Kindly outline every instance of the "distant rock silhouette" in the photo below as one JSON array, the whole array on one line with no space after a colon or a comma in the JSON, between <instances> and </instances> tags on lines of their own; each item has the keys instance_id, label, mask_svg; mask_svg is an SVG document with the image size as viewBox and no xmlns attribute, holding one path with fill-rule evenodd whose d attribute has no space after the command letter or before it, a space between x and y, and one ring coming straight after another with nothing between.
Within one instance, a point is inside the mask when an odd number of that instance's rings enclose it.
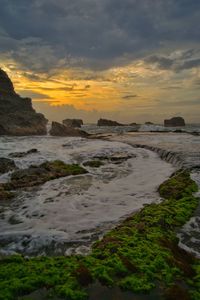
<instances>
[{"instance_id":1,"label":"distant rock silhouette","mask_svg":"<svg viewBox=\"0 0 200 300\"><path fill-rule=\"evenodd\" d=\"M164 120L164 126L167 127L174 127L181 126L185 126L185 122L183 118L181 117L174 117L168 120Z\"/></svg>"},{"instance_id":2,"label":"distant rock silhouette","mask_svg":"<svg viewBox=\"0 0 200 300\"><path fill-rule=\"evenodd\" d=\"M81 128L81 125L83 125L83 121L80 119L65 119L64 121L63 119L63 123L65 126L74 127Z\"/></svg>"},{"instance_id":3,"label":"distant rock silhouette","mask_svg":"<svg viewBox=\"0 0 200 300\"><path fill-rule=\"evenodd\" d=\"M15 91L12 82L6 73L6 72L0 69L0 135L43 135L47 133L46 128L47 121L42 113L36 113L32 106L31 98L23 98L18 95Z\"/></svg>"},{"instance_id":4,"label":"distant rock silhouette","mask_svg":"<svg viewBox=\"0 0 200 300\"><path fill-rule=\"evenodd\" d=\"M145 121L145 125L153 125L155 124L149 121L147 121L146 123Z\"/></svg>"},{"instance_id":5,"label":"distant rock silhouette","mask_svg":"<svg viewBox=\"0 0 200 300\"><path fill-rule=\"evenodd\" d=\"M80 137L87 137L90 135L84 131L80 130L81 129L76 129L72 127L66 126L57 122L52 122L52 125L49 133L53 136L62 136L75 137L79 136Z\"/></svg>"},{"instance_id":6,"label":"distant rock silhouette","mask_svg":"<svg viewBox=\"0 0 200 300\"><path fill-rule=\"evenodd\" d=\"M97 126L124 126L124 125L119 123L115 121L104 119L100 118L97 123Z\"/></svg>"}]
</instances>

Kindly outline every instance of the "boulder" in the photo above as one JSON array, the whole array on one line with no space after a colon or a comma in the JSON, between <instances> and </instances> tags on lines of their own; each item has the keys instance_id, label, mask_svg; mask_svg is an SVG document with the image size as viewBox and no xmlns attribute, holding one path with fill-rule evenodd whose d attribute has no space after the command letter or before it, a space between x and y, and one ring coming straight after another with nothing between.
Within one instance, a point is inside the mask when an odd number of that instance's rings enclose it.
<instances>
[{"instance_id":1,"label":"boulder","mask_svg":"<svg viewBox=\"0 0 200 300\"><path fill-rule=\"evenodd\" d=\"M16 166L14 161L10 159L6 158L0 157L0 174L6 173L15 169L16 169Z\"/></svg>"},{"instance_id":2,"label":"boulder","mask_svg":"<svg viewBox=\"0 0 200 300\"><path fill-rule=\"evenodd\" d=\"M72 127L76 127L81 128L81 125L83 125L83 121L80 119L65 119L64 121L63 119L63 124L66 126Z\"/></svg>"},{"instance_id":3,"label":"boulder","mask_svg":"<svg viewBox=\"0 0 200 300\"><path fill-rule=\"evenodd\" d=\"M84 131L80 130L81 129L76 129L72 127L66 126L57 122L52 122L52 125L49 133L53 136L60 136L77 137L87 137L90 135Z\"/></svg>"},{"instance_id":4,"label":"boulder","mask_svg":"<svg viewBox=\"0 0 200 300\"><path fill-rule=\"evenodd\" d=\"M0 68L0 135L43 135L47 133L46 124L47 126L47 120L41 113L36 113L32 106L32 102L30 98L23 98L18 95L15 91L12 82L6 73Z\"/></svg>"},{"instance_id":5,"label":"boulder","mask_svg":"<svg viewBox=\"0 0 200 300\"><path fill-rule=\"evenodd\" d=\"M164 126L167 127L174 127L181 126L185 126L185 122L183 118L181 117L174 117L168 120L164 120Z\"/></svg>"},{"instance_id":6,"label":"boulder","mask_svg":"<svg viewBox=\"0 0 200 300\"><path fill-rule=\"evenodd\" d=\"M124 125L119 123L115 121L104 119L100 118L97 123L97 126L124 126Z\"/></svg>"}]
</instances>

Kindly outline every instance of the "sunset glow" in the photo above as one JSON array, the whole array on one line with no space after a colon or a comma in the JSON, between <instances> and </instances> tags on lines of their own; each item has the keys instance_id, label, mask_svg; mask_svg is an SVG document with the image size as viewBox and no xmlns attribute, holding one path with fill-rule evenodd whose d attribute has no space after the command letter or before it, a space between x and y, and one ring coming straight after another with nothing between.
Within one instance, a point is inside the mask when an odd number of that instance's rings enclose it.
<instances>
[{"instance_id":1,"label":"sunset glow","mask_svg":"<svg viewBox=\"0 0 200 300\"><path fill-rule=\"evenodd\" d=\"M31 97L35 108L45 114L47 118L60 120L60 111L72 117L80 116L87 122L93 122L100 116L115 118L122 122L142 122L146 121L163 122L164 118L181 114L190 122L199 122L199 116L197 112L200 107L199 93L200 85L200 49L198 36L199 14L196 2L188 8L187 4L183 5L159 0L152 3L145 0L139 3L126 1L121 7L118 2L107 6L104 2L98 5L89 1L85 1L68 6L63 0L56 5L53 0L48 4L48 10L54 19L54 27L50 24L46 10L46 1L33 1L32 8L32 17L43 16L43 20L38 19L41 31L36 30L36 36L30 33L26 27L34 31L34 27L27 18L24 24L24 34L21 27L15 30L12 26L12 35L6 22L0 29L0 41L3 47L0 52L1 66L13 80L17 92L23 96ZM5 6L9 18L21 18L21 9L26 10L25 2L15 6L13 1L14 16L10 9L11 5ZM187 17L188 29L181 33ZM51 28L54 35L48 35L50 31L45 31L46 26ZM102 24L101 18L105 18L106 28ZM124 19L131 25L126 28ZM178 19L175 18L174 12L178 13ZM68 13L68 8L72 13L72 18ZM178 32L180 32L179 39L179 44L177 40ZM117 19L117 13L122 18ZM168 15L164 12L168 8ZM97 39L99 34L102 39ZM157 18L160 14L163 18ZM62 37L66 35L66 41ZM9 45L15 45L14 49ZM147 32L150 26L151 31ZM195 33L192 28L196 28Z\"/></svg>"}]
</instances>

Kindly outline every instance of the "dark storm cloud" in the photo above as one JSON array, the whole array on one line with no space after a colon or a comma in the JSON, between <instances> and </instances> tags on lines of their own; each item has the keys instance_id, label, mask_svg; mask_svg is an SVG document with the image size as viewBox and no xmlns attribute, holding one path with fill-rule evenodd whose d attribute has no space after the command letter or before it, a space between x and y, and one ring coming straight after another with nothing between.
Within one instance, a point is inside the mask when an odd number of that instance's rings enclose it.
<instances>
[{"instance_id":1,"label":"dark storm cloud","mask_svg":"<svg viewBox=\"0 0 200 300\"><path fill-rule=\"evenodd\" d=\"M163 56L158 56L154 55L149 57L145 60L147 63L154 64L161 69L169 69L173 66L174 62L174 60Z\"/></svg>"},{"instance_id":2,"label":"dark storm cloud","mask_svg":"<svg viewBox=\"0 0 200 300\"><path fill-rule=\"evenodd\" d=\"M152 51L156 51L169 44L178 43L185 45L199 42L200 34L200 1L194 0L103 0L58 0L17 0L1 0L0 21L0 52L6 53L27 68L37 71L47 71L59 67L80 65L98 69L103 69L121 63L127 63L129 59L140 58ZM163 68L171 67L173 63L169 58L160 58L159 64ZM187 69L192 63L185 66Z\"/></svg>"},{"instance_id":3,"label":"dark storm cloud","mask_svg":"<svg viewBox=\"0 0 200 300\"><path fill-rule=\"evenodd\" d=\"M196 58L198 59L192 59L184 62L182 66L180 66L180 69L190 69L194 67L199 67L200 65L200 58Z\"/></svg>"},{"instance_id":4,"label":"dark storm cloud","mask_svg":"<svg viewBox=\"0 0 200 300\"><path fill-rule=\"evenodd\" d=\"M160 55L153 55L146 58L145 57L145 62L151 65L153 65L160 69L167 70L173 70L177 72L184 70L185 70L200 66L200 50L198 49L192 49L185 51L173 52L169 55L168 56Z\"/></svg>"}]
</instances>

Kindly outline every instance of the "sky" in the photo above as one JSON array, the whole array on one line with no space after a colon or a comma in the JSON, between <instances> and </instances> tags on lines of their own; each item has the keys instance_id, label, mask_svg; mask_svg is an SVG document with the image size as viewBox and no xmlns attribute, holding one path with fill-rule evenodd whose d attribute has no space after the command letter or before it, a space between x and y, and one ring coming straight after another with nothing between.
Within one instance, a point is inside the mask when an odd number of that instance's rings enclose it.
<instances>
[{"instance_id":1,"label":"sky","mask_svg":"<svg viewBox=\"0 0 200 300\"><path fill-rule=\"evenodd\" d=\"M23 96L32 98L34 107L38 112L42 112L50 120L60 121L66 118L82 118L85 123L96 122L100 117L114 120L125 123L143 123L147 121L162 123L164 119L176 116L183 116L187 123L200 123L200 0L194 0L24 0L0 0L0 67L8 73L14 83L16 92Z\"/></svg>"}]
</instances>

